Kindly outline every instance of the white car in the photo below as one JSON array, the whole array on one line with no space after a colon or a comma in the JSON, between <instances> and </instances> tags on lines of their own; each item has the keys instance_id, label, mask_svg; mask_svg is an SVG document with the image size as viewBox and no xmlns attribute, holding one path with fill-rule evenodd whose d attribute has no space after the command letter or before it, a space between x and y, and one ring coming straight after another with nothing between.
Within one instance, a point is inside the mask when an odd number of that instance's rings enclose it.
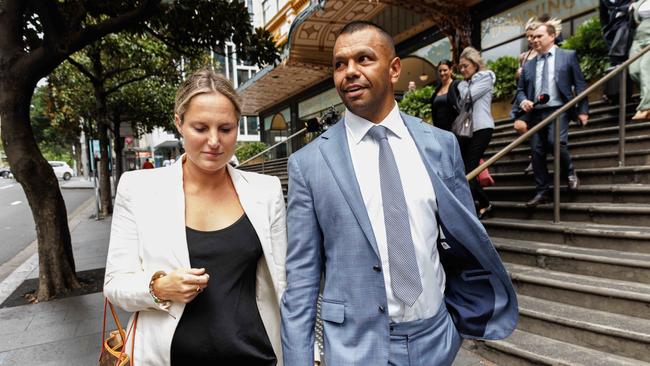
<instances>
[{"instance_id":1,"label":"white car","mask_svg":"<svg viewBox=\"0 0 650 366\"><path fill-rule=\"evenodd\" d=\"M48 162L53 169L54 172L57 178L61 178L65 180L69 180L73 175L73 171L71 167L65 162L61 161L48 161Z\"/></svg>"}]
</instances>

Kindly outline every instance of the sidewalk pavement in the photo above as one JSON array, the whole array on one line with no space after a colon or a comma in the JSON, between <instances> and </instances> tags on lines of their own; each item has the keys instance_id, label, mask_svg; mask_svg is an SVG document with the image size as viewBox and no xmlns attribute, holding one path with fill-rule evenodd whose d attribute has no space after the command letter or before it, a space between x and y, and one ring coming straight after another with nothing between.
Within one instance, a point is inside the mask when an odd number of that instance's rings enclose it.
<instances>
[{"instance_id":1,"label":"sidewalk pavement","mask_svg":"<svg viewBox=\"0 0 650 366\"><path fill-rule=\"evenodd\" d=\"M97 293L28 305L0 309L0 366L18 365L45 366L63 365L68 366L86 366L97 365L100 347L103 310L103 294ZM90 217L94 212L94 197L85 203L71 216L70 224L76 268L79 271L101 268L105 266L110 230L110 218L98 221ZM0 304L19 285L26 279L38 278L38 258L35 252L31 257L0 283ZM465 366L494 365L462 348L453 366ZM122 324L127 324L128 313L118 310ZM107 329L116 329L111 320L107 325Z\"/></svg>"}]
</instances>

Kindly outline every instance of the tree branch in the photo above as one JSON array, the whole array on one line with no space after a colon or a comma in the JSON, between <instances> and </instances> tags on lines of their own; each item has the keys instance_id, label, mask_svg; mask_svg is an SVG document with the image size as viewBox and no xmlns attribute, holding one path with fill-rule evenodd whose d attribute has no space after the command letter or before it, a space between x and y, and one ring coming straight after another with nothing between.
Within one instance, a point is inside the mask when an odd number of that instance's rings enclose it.
<instances>
[{"instance_id":1,"label":"tree branch","mask_svg":"<svg viewBox=\"0 0 650 366\"><path fill-rule=\"evenodd\" d=\"M65 59L69 62L69 63L73 65L76 69L88 78L89 78L91 82L95 82L99 81L99 78L97 77L88 70L85 66L80 63L76 61L71 57L70 56Z\"/></svg>"},{"instance_id":2,"label":"tree branch","mask_svg":"<svg viewBox=\"0 0 650 366\"><path fill-rule=\"evenodd\" d=\"M4 58L13 56L17 53L22 51L22 20L24 16L26 6L24 2L20 0L5 0L0 2L0 64L5 62Z\"/></svg>"},{"instance_id":3,"label":"tree branch","mask_svg":"<svg viewBox=\"0 0 650 366\"><path fill-rule=\"evenodd\" d=\"M66 32L65 24L63 17L57 4L49 0L33 0L29 2L38 16L43 28L43 39L45 43L54 44L64 36Z\"/></svg>"},{"instance_id":4,"label":"tree branch","mask_svg":"<svg viewBox=\"0 0 650 366\"><path fill-rule=\"evenodd\" d=\"M139 77L133 78L125 81L116 85L111 88L107 89L106 94L107 96L118 90L124 86L125 86L132 83L143 80L152 76L154 76L151 74L146 74Z\"/></svg>"}]
</instances>

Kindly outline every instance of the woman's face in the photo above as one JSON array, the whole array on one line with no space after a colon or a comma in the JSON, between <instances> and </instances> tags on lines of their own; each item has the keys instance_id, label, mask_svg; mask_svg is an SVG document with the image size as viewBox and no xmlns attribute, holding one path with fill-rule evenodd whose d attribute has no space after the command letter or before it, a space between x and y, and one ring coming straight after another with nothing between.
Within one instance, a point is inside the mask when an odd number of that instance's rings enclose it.
<instances>
[{"instance_id":1,"label":"woman's face","mask_svg":"<svg viewBox=\"0 0 650 366\"><path fill-rule=\"evenodd\" d=\"M526 30L526 35L529 49L530 48L532 48L533 35L533 31L532 30L528 30L527 32Z\"/></svg>"},{"instance_id":2,"label":"woman's face","mask_svg":"<svg viewBox=\"0 0 650 366\"><path fill-rule=\"evenodd\" d=\"M442 83L446 83L451 77L452 73L451 74L451 69L445 64L441 64L438 68L438 72Z\"/></svg>"},{"instance_id":3,"label":"woman's face","mask_svg":"<svg viewBox=\"0 0 650 366\"><path fill-rule=\"evenodd\" d=\"M190 163L205 172L215 172L224 168L234 153L238 131L238 119L235 107L229 99L220 93L205 93L193 97L188 104L182 122L177 114L175 120L177 129L183 137L186 155Z\"/></svg>"},{"instance_id":4,"label":"woman's face","mask_svg":"<svg viewBox=\"0 0 650 366\"><path fill-rule=\"evenodd\" d=\"M470 61L464 58L461 58L459 62L459 68L461 73L465 79L470 79L477 71L478 70L476 65Z\"/></svg>"}]
</instances>

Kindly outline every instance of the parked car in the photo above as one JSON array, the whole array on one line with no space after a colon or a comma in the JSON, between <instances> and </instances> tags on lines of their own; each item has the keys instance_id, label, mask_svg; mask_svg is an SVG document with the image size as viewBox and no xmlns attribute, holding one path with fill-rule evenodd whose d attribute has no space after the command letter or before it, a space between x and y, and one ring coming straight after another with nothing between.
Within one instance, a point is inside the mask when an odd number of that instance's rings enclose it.
<instances>
[{"instance_id":1,"label":"parked car","mask_svg":"<svg viewBox=\"0 0 650 366\"><path fill-rule=\"evenodd\" d=\"M48 161L48 162L51 166L52 167L57 178L61 178L65 180L69 180L73 175L73 171L71 167L65 162L61 161Z\"/></svg>"},{"instance_id":2,"label":"parked car","mask_svg":"<svg viewBox=\"0 0 650 366\"><path fill-rule=\"evenodd\" d=\"M0 177L3 178L10 178L12 175L11 171L9 167L0 167Z\"/></svg>"}]
</instances>

